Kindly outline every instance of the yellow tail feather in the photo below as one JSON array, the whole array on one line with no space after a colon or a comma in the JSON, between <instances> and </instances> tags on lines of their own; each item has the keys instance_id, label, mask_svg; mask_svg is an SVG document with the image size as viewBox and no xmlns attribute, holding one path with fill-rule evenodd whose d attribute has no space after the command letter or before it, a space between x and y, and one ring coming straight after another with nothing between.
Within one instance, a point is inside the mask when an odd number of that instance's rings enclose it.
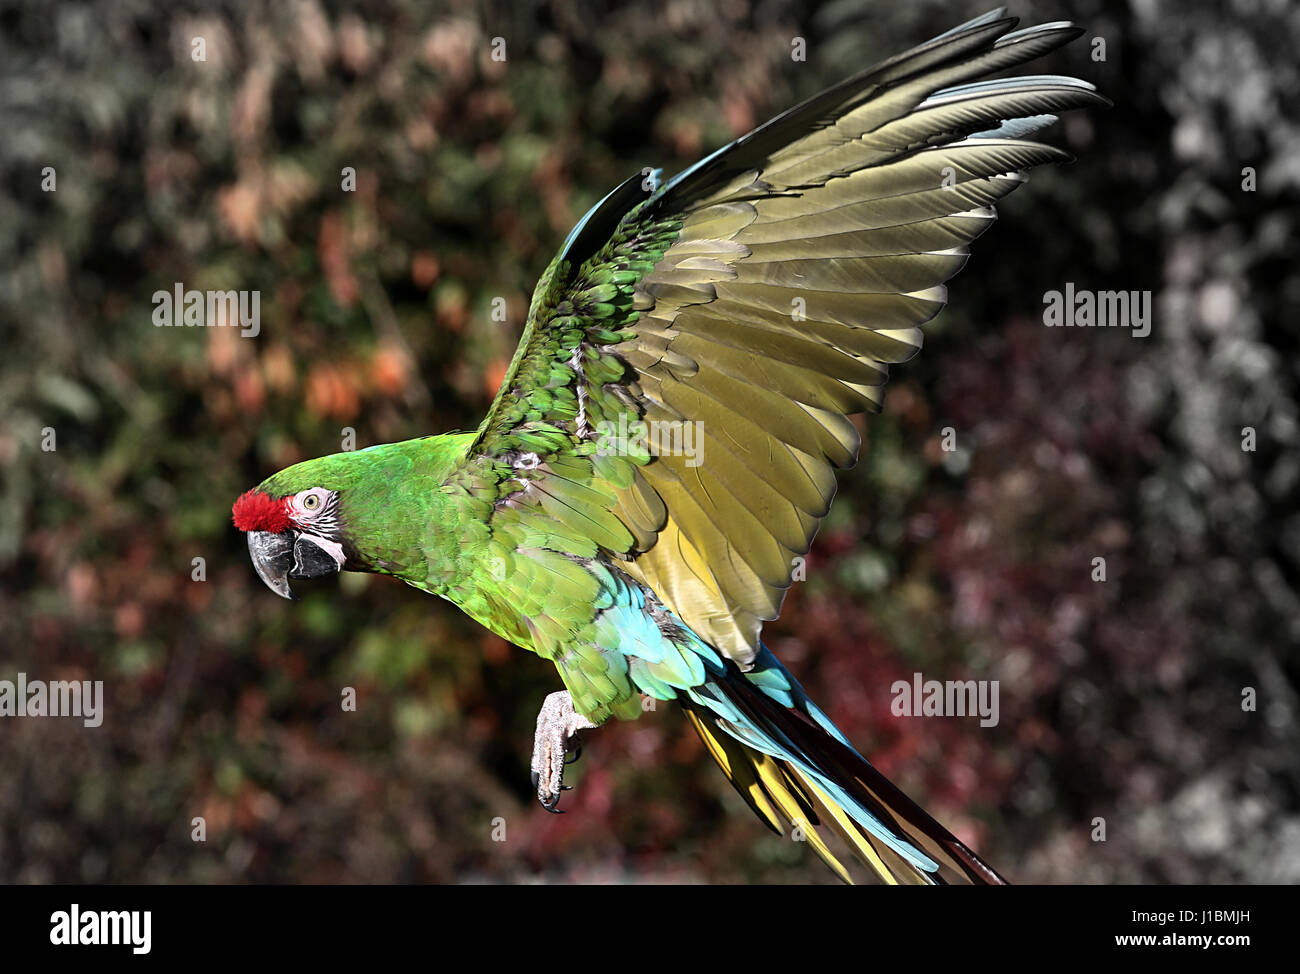
<instances>
[{"instance_id":1,"label":"yellow tail feather","mask_svg":"<svg viewBox=\"0 0 1300 974\"><path fill-rule=\"evenodd\" d=\"M857 782L900 820L891 823L900 836L941 863L940 873L929 873L917 868L858 824L816 781L790 762L763 753L744 744L719 728L712 713L691 701L682 700L686 715L716 763L760 820L780 836L795 828L825 863L847 884L855 880L846 864L827 843L820 830L824 830L844 844L853 857L885 884L934 885L954 880L1006 882L954 839L950 840L977 864L976 870L951 860L948 850L923 831L898 825L916 814L913 810L896 808L864 782ZM931 821L932 828L942 831L941 827Z\"/></svg>"}]
</instances>

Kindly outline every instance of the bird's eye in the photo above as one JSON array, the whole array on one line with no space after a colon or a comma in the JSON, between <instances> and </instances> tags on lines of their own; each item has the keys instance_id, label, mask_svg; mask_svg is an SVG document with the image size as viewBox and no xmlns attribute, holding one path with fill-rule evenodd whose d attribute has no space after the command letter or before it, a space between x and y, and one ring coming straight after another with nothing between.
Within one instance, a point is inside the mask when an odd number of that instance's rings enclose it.
<instances>
[{"instance_id":1,"label":"bird's eye","mask_svg":"<svg viewBox=\"0 0 1300 974\"><path fill-rule=\"evenodd\" d=\"M303 503L304 510L312 511L316 510L320 504L320 496L312 494L304 498Z\"/></svg>"}]
</instances>

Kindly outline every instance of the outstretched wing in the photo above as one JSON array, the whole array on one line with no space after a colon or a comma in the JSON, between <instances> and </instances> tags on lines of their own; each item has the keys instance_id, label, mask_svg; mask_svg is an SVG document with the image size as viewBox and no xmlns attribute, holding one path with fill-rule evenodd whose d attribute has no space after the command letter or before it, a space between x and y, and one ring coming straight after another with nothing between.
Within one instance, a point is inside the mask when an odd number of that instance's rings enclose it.
<instances>
[{"instance_id":1,"label":"outstretched wing","mask_svg":"<svg viewBox=\"0 0 1300 974\"><path fill-rule=\"evenodd\" d=\"M1060 111L1105 101L1086 82L1056 75L982 80L1057 48L1082 32L1063 22L1018 31L998 10L878 65L806 101L666 182L636 176L610 194L577 226L537 287L521 344L463 464L465 488L493 504L487 527L550 562L547 578L564 577L573 560L603 552L652 589L690 628L745 667L757 652L761 622L776 617L797 556L806 552L835 492L834 470L854 463L860 440L847 415L879 407L889 364L905 361L921 347L921 326L946 303L945 281L965 264L969 243L996 218L992 204L1017 186L1029 167L1068 157L1060 150L1023 139Z\"/></svg>"}]
</instances>

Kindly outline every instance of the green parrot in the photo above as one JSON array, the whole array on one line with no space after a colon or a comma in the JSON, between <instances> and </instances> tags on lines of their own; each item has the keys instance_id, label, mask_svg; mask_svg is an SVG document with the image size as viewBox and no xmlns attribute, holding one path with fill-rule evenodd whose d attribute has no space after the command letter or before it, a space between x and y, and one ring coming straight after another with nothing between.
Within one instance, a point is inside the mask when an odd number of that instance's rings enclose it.
<instances>
[{"instance_id":1,"label":"green parrot","mask_svg":"<svg viewBox=\"0 0 1300 974\"><path fill-rule=\"evenodd\" d=\"M882 776L851 744L761 641L762 623L776 618L799 556L806 553L836 491L835 471L855 462L860 439L849 415L879 409L888 366L911 359L922 343L921 325L944 307L947 281L967 260L968 244L995 220L994 202L1024 182L1024 170L1069 156L1025 138L1064 110L1107 103L1088 83L1062 76L987 77L1054 50L1083 32L1066 22L1021 29L999 9L830 87L666 181L657 172L635 175L607 195L577 224L538 282L520 343L487 416L475 432L429 436L311 460L282 470L239 498L232 511L260 578L277 594L292 599L288 581L353 571L387 574L450 601L489 630L553 663L565 688L546 697L537 721L531 772L540 802L555 811L577 731L641 714L643 696L678 703L717 763L758 817L777 832L799 825L816 852L847 882L851 873L825 839L834 834L885 883L1005 882L998 873Z\"/></svg>"}]
</instances>

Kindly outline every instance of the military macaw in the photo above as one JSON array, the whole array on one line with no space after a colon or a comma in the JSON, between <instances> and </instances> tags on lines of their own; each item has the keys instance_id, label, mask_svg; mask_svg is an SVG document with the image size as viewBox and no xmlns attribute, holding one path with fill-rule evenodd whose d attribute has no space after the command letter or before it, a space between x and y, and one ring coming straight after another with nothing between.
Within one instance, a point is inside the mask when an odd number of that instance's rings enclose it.
<instances>
[{"instance_id":1,"label":"military macaw","mask_svg":"<svg viewBox=\"0 0 1300 974\"><path fill-rule=\"evenodd\" d=\"M800 824L812 848L847 882L851 875L818 830L828 829L885 882L1005 882L997 872L874 769L761 641L762 623L777 617L797 558L807 552L835 491L835 471L855 462L860 438L848 415L878 410L889 364L907 361L921 346L921 326L944 306L947 280L965 264L969 243L995 220L994 202L1024 182L1025 170L1069 155L1025 138L1064 110L1107 103L1090 84L1063 75L987 78L1058 48L1083 32L1066 22L1021 29L999 9L830 87L671 178L637 174L609 193L573 229L536 286L521 341L486 417L475 432L428 436L305 461L275 474L239 498L232 511L261 579L277 594L293 599L288 582L350 571L384 573L452 602L491 631L555 664L564 688L546 697L537 720L531 773L540 802L555 811L577 731L642 713L642 695L678 703L720 767L758 817L777 832Z\"/></svg>"}]
</instances>

